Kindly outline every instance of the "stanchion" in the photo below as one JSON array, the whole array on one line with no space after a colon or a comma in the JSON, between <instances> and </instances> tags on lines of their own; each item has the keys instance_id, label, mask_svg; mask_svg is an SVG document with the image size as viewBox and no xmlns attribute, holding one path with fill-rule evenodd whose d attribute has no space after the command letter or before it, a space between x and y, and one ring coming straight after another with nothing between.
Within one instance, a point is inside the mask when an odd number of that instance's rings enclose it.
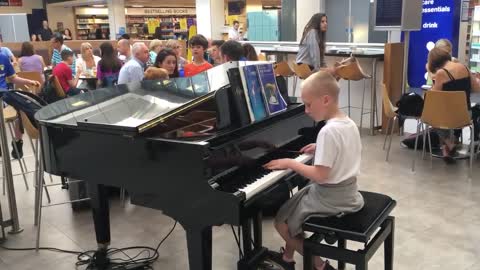
<instances>
[{"instance_id":1,"label":"stanchion","mask_svg":"<svg viewBox=\"0 0 480 270\"><path fill-rule=\"evenodd\" d=\"M9 206L10 216L9 220L2 221L1 228L11 227L10 234L17 234L23 231L20 227L19 223L14 184L9 151L7 138L6 127L4 119L3 102L3 98L4 97L0 96L0 144L2 153L3 161L2 163L3 165L4 174L7 187L7 194Z\"/></svg>"}]
</instances>

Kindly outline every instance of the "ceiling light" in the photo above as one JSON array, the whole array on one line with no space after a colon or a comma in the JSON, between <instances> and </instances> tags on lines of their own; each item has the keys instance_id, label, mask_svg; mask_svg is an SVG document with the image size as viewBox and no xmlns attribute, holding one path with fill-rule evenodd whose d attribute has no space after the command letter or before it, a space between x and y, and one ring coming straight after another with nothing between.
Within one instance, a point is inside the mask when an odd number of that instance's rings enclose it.
<instances>
[{"instance_id":1,"label":"ceiling light","mask_svg":"<svg viewBox=\"0 0 480 270\"><path fill-rule=\"evenodd\" d=\"M142 8L145 6L141 5L132 5L133 8Z\"/></svg>"},{"instance_id":2,"label":"ceiling light","mask_svg":"<svg viewBox=\"0 0 480 270\"><path fill-rule=\"evenodd\" d=\"M92 5L92 7L101 8L105 7L105 5L99 4L95 4L97 5Z\"/></svg>"}]
</instances>

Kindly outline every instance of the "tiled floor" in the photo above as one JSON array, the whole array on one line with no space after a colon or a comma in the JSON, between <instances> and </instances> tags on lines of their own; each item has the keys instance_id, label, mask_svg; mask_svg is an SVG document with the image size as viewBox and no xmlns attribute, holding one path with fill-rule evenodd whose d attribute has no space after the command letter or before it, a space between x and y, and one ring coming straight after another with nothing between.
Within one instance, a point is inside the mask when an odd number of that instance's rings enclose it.
<instances>
[{"instance_id":1,"label":"tiled floor","mask_svg":"<svg viewBox=\"0 0 480 270\"><path fill-rule=\"evenodd\" d=\"M440 160L434 160L433 170L428 161L419 160L416 173L411 172L412 151L402 148L399 137L394 138L390 163L384 162L385 154L382 150L383 135L373 136L366 136L362 138L364 144L362 174L359 180L361 189L389 194L398 201L398 205L394 212L397 219L395 246L395 269L415 270L446 269L464 270L479 269L480 257L480 161L476 161L473 180L468 178L466 161L460 162L455 166L447 166ZM120 247L138 245L156 246L158 242L171 228L173 221L158 211L130 205L123 209L118 201L114 201L111 209L112 237L112 247ZM76 250L88 250L96 247L91 217L89 211L73 212L68 204L44 209L41 245ZM42 251L38 253L33 252L7 251L0 249L0 270L53 269L75 269L76 257L72 255ZM17 235L9 235L5 245L11 247L33 247L35 242L35 228L33 224L33 189L27 192L21 178L16 176L15 181L21 226L25 231ZM185 236L183 229L179 225L160 249L160 257L154 265L154 269L188 269ZM236 269L237 248L229 226L214 228L214 269ZM271 220L265 220L264 225L265 246L276 250L283 244L274 231ZM371 269L383 269L382 251L378 252L370 263ZM55 201L66 199L66 192L57 187L50 189ZM4 215L8 215L6 197L0 195ZM297 269L302 269L301 257L297 257ZM14 168L19 166L13 163Z\"/></svg>"}]
</instances>

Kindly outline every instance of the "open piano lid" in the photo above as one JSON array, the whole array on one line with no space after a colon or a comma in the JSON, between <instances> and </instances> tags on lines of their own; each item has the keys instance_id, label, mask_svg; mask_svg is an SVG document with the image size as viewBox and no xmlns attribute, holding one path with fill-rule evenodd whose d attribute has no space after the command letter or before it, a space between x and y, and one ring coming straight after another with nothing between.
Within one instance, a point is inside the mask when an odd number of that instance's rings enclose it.
<instances>
[{"instance_id":1,"label":"open piano lid","mask_svg":"<svg viewBox=\"0 0 480 270\"><path fill-rule=\"evenodd\" d=\"M49 105L37 112L35 116L38 121L47 125L65 125L84 129L101 130L111 133L120 133L124 135L135 135L143 132L172 117L212 98L215 93L208 86L208 80L201 86L202 76L207 79L206 73L200 73L196 79L188 78L178 78L166 80L148 81L119 85L110 88L98 89L59 101Z\"/></svg>"}]
</instances>

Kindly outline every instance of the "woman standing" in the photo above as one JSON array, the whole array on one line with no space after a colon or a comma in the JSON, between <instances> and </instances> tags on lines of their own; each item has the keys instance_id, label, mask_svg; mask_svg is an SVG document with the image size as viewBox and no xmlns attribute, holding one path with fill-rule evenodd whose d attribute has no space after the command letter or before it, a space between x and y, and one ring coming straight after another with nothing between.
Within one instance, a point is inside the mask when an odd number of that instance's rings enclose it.
<instances>
[{"instance_id":1,"label":"woman standing","mask_svg":"<svg viewBox=\"0 0 480 270\"><path fill-rule=\"evenodd\" d=\"M91 44L87 42L81 44L81 56L76 62L76 71L78 74L82 74L82 73L86 75L93 76L96 70L97 65L101 58L93 54L93 49Z\"/></svg>"},{"instance_id":2,"label":"woman standing","mask_svg":"<svg viewBox=\"0 0 480 270\"><path fill-rule=\"evenodd\" d=\"M121 62L118 58L114 49L110 42L105 42L100 45L101 55L101 59L98 63L97 67L97 71L98 85L101 87L111 87L118 79L119 73L122 66Z\"/></svg>"},{"instance_id":3,"label":"woman standing","mask_svg":"<svg viewBox=\"0 0 480 270\"><path fill-rule=\"evenodd\" d=\"M149 47L150 52L149 53L150 57L149 59L149 63L146 64L149 66L150 66L154 64L158 53L159 52L164 49L163 41L156 39L155 39L150 42Z\"/></svg>"},{"instance_id":4,"label":"woman standing","mask_svg":"<svg viewBox=\"0 0 480 270\"><path fill-rule=\"evenodd\" d=\"M43 86L44 80L43 71L45 67L45 63L43 57L39 55L36 54L34 48L33 44L30 42L23 42L22 44L20 57L18 60L19 67L21 71L32 71L37 72L41 74L42 81L40 82Z\"/></svg>"},{"instance_id":5,"label":"woman standing","mask_svg":"<svg viewBox=\"0 0 480 270\"><path fill-rule=\"evenodd\" d=\"M156 67L165 69L168 72L169 78L174 78L179 77L178 64L177 57L176 53L169 49L162 49L157 55L154 65Z\"/></svg>"},{"instance_id":6,"label":"woman standing","mask_svg":"<svg viewBox=\"0 0 480 270\"><path fill-rule=\"evenodd\" d=\"M327 26L328 28L327 18L326 14L318 13L313 15L305 27L303 33L302 38L300 42L299 49L296 60L297 64L307 64L312 71L318 71L321 69L326 68L325 57L326 38Z\"/></svg>"},{"instance_id":7,"label":"woman standing","mask_svg":"<svg viewBox=\"0 0 480 270\"><path fill-rule=\"evenodd\" d=\"M179 41L171 39L166 42L165 48L168 48L172 50L176 53L178 62L178 70L182 72L183 74L183 70L184 66L189 62L186 59L181 56L182 52L182 47Z\"/></svg>"}]
</instances>

